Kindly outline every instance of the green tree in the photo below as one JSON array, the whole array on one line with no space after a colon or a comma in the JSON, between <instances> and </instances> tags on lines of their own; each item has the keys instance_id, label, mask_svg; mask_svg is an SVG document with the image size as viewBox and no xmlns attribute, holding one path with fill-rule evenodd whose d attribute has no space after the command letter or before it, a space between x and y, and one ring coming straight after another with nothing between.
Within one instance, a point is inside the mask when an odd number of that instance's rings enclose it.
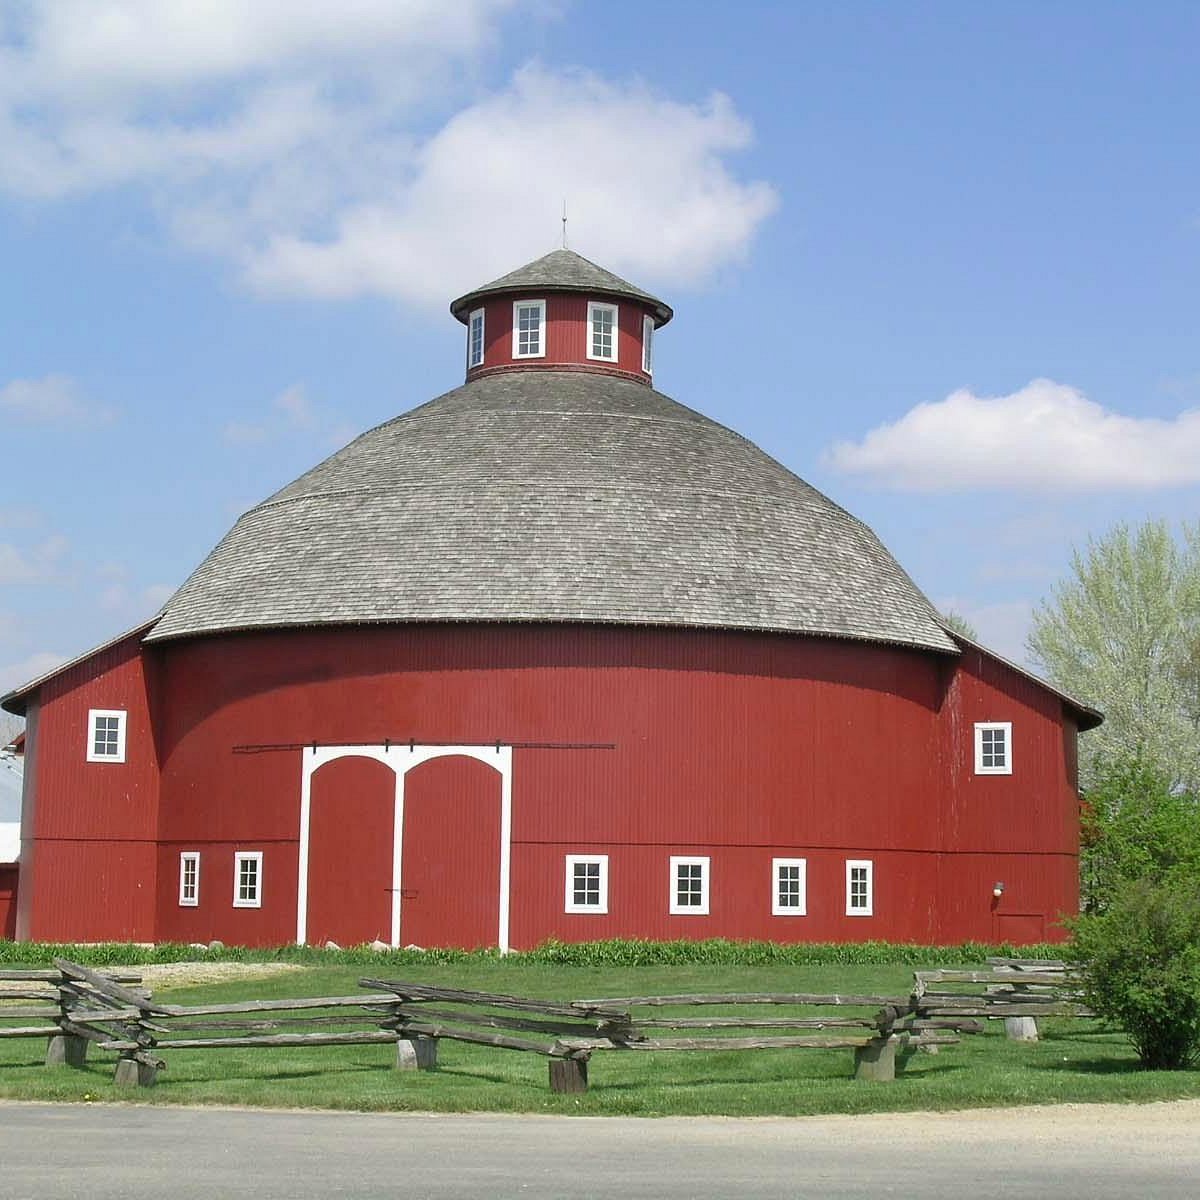
<instances>
[{"instance_id":1,"label":"green tree","mask_svg":"<svg viewBox=\"0 0 1200 1200\"><path fill-rule=\"evenodd\" d=\"M1188 880L1193 891L1200 880L1200 804L1193 794L1173 790L1168 775L1138 757L1111 765L1105 775L1085 794L1081 846L1081 888L1084 911L1091 913L1103 912L1124 885L1141 878L1155 880L1171 876Z\"/></svg>"},{"instance_id":2,"label":"green tree","mask_svg":"<svg viewBox=\"0 0 1200 1200\"><path fill-rule=\"evenodd\" d=\"M1080 779L1086 792L1119 763L1139 760L1167 775L1171 789L1200 790L1200 523L1184 527L1182 542L1174 539L1166 522L1152 521L1134 529L1121 524L1073 555L1070 574L1035 612L1027 649L1049 679L1062 689L1105 712L1105 724L1080 740Z\"/></svg>"},{"instance_id":3,"label":"green tree","mask_svg":"<svg viewBox=\"0 0 1200 1200\"><path fill-rule=\"evenodd\" d=\"M949 610L941 615L943 621L947 628L973 641L978 641L978 633L970 621L960 613L954 610Z\"/></svg>"},{"instance_id":4,"label":"green tree","mask_svg":"<svg viewBox=\"0 0 1200 1200\"><path fill-rule=\"evenodd\" d=\"M1200 897L1190 879L1174 871L1157 880L1146 878L1123 882L1112 897L1110 906L1105 913L1081 916L1074 924L1069 956L1078 966L1084 1001L1101 1017L1119 1024L1130 1038L1144 1066L1154 1069L1181 1069L1200 1061Z\"/></svg>"}]
</instances>

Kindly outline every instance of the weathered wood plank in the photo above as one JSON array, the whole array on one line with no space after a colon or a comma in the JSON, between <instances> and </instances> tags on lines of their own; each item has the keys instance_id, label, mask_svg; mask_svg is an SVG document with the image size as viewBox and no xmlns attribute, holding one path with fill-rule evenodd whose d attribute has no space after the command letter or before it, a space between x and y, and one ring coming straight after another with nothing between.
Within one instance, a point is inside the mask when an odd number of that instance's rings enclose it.
<instances>
[{"instance_id":1,"label":"weathered wood plank","mask_svg":"<svg viewBox=\"0 0 1200 1200\"><path fill-rule=\"evenodd\" d=\"M581 1015L575 1021L548 1021L531 1018L507 1017L495 1014L476 1013L428 1008L422 1005L419 1011L406 1011L402 1004L399 1011L382 1022L389 1025L414 1021L444 1021L470 1026L477 1026L556 1035L583 1034L590 1032L605 1032L618 1025L621 1029L629 1029L629 1023L599 1020L587 1021Z\"/></svg>"},{"instance_id":2,"label":"weathered wood plank","mask_svg":"<svg viewBox=\"0 0 1200 1200\"><path fill-rule=\"evenodd\" d=\"M163 1004L157 1006L156 1013L170 1017L192 1017L228 1014L238 1014L322 1008L355 1007L391 1008L399 1002L394 994L369 995L261 1000L219 1004L186 1006Z\"/></svg>"},{"instance_id":3,"label":"weathered wood plank","mask_svg":"<svg viewBox=\"0 0 1200 1200\"><path fill-rule=\"evenodd\" d=\"M0 1027L0 1039L31 1037L51 1037L59 1034L63 1031L58 1025L46 1026L6 1027Z\"/></svg>"},{"instance_id":4,"label":"weathered wood plank","mask_svg":"<svg viewBox=\"0 0 1200 1200\"><path fill-rule=\"evenodd\" d=\"M864 1018L777 1018L756 1020L737 1017L686 1018L669 1018L639 1018L634 1020L632 1028L697 1029L736 1028L809 1028L813 1029L836 1028L875 1028L875 1020Z\"/></svg>"},{"instance_id":5,"label":"weathered wood plank","mask_svg":"<svg viewBox=\"0 0 1200 1200\"><path fill-rule=\"evenodd\" d=\"M612 1020L628 1019L628 1012L606 1007L608 1002L579 1001L568 1004L556 1001L525 998L508 995L437 987L406 982L375 979L361 979L360 984L365 987L384 988L411 1002L435 1001L469 1004L531 1012L546 1016L578 1017L581 1009Z\"/></svg>"},{"instance_id":6,"label":"weathered wood plank","mask_svg":"<svg viewBox=\"0 0 1200 1200\"><path fill-rule=\"evenodd\" d=\"M26 1019L41 1018L56 1019L60 1014L59 1007L42 1005L34 1006L9 1006L0 1005L0 1021L6 1021L16 1019Z\"/></svg>"},{"instance_id":7,"label":"weathered wood plank","mask_svg":"<svg viewBox=\"0 0 1200 1200\"><path fill-rule=\"evenodd\" d=\"M559 1043L536 1042L499 1035L491 1035L447 1025L422 1022L407 1022L400 1026L398 1032L405 1036L418 1035L484 1045L492 1045L496 1047L536 1053L552 1056L562 1052L557 1048Z\"/></svg>"},{"instance_id":8,"label":"weathered wood plank","mask_svg":"<svg viewBox=\"0 0 1200 1200\"><path fill-rule=\"evenodd\" d=\"M747 1038L729 1037L703 1038L677 1038L647 1039L628 1042L602 1038L588 1039L560 1039L558 1045L561 1052L597 1051L607 1049L649 1051L724 1051L770 1049L799 1049L803 1048L826 1049L855 1048L877 1039L866 1035L855 1037L816 1037L812 1036Z\"/></svg>"},{"instance_id":9,"label":"weathered wood plank","mask_svg":"<svg viewBox=\"0 0 1200 1200\"><path fill-rule=\"evenodd\" d=\"M132 991L117 983L104 975L89 968L62 958L57 957L53 960L55 966L70 979L88 983L100 994L128 1006L138 1007L147 1011L155 1011L148 992L142 991Z\"/></svg>"},{"instance_id":10,"label":"weathered wood plank","mask_svg":"<svg viewBox=\"0 0 1200 1200\"><path fill-rule=\"evenodd\" d=\"M172 1038L155 1041L154 1050L225 1048L261 1048L287 1046L310 1046L389 1043L396 1042L396 1034L380 1031L363 1031L343 1034L334 1033L280 1034L256 1037ZM135 1041L114 1039L100 1043L101 1048L124 1052L142 1048Z\"/></svg>"},{"instance_id":11,"label":"weathered wood plank","mask_svg":"<svg viewBox=\"0 0 1200 1200\"><path fill-rule=\"evenodd\" d=\"M971 971L946 969L916 972L918 979L927 984L952 982L966 984L1002 984L1011 985L1018 981L1022 984L1062 985L1064 981L1063 973L1040 973L1029 971L1018 976L993 970L983 971Z\"/></svg>"},{"instance_id":12,"label":"weathered wood plank","mask_svg":"<svg viewBox=\"0 0 1200 1200\"><path fill-rule=\"evenodd\" d=\"M26 970L4 969L0 971L0 981L43 981L57 983L62 980L62 972L56 969L40 968ZM140 983L143 977L139 974L104 972L104 977L118 983Z\"/></svg>"},{"instance_id":13,"label":"weathered wood plank","mask_svg":"<svg viewBox=\"0 0 1200 1200\"><path fill-rule=\"evenodd\" d=\"M655 996L620 997L574 1001L571 1007L626 1006L749 1005L760 1004L826 1006L867 1006L871 1007L892 1006L907 1010L910 1006L910 997L883 997L876 995L785 993L775 994L742 993L723 994L690 994Z\"/></svg>"}]
</instances>

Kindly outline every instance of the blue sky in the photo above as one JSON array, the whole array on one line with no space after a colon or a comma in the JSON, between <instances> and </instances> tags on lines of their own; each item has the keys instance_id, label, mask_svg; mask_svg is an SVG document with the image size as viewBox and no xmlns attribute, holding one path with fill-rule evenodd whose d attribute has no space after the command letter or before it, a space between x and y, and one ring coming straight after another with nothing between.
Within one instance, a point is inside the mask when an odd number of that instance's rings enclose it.
<instances>
[{"instance_id":1,"label":"blue sky","mask_svg":"<svg viewBox=\"0 0 1200 1200\"><path fill-rule=\"evenodd\" d=\"M5 462L0 500L0 686L13 685L151 615L241 513L360 431L460 383L463 332L445 311L450 297L554 247L562 198L568 198L572 247L665 297L678 315L656 344L656 385L738 430L872 525L935 603L964 613L998 650L1020 659L1030 612L1067 569L1072 549L1121 520L1194 520L1200 498L1200 158L1198 154L1200 7L1190 3L814 4L551 3L546 0L347 0L302 6L280 0L0 0L0 414Z\"/></svg>"}]
</instances>

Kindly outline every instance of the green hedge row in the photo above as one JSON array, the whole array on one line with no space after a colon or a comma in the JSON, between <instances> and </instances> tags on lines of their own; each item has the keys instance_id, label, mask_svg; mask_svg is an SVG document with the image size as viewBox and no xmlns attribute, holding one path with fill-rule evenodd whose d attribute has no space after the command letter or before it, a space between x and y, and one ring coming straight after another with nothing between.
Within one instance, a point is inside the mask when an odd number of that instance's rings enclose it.
<instances>
[{"instance_id":1,"label":"green hedge row","mask_svg":"<svg viewBox=\"0 0 1200 1200\"><path fill-rule=\"evenodd\" d=\"M534 949L510 954L507 961L573 966L754 965L901 965L917 967L979 962L991 954L1029 958L1059 958L1064 947L1050 944L1019 947L970 942L945 947L875 941L851 943L782 943L717 939L697 941L655 941L636 939L617 939L605 941L566 943L550 940ZM126 943L81 945L0 941L0 964L20 965L45 964L57 955L90 965L126 964L135 965L196 960L246 962L283 961L319 966L362 966L492 962L501 959L496 950L467 951L446 949L374 951L365 946L336 949L290 945L269 948L230 946L202 951L183 944L163 943L151 947Z\"/></svg>"}]
</instances>

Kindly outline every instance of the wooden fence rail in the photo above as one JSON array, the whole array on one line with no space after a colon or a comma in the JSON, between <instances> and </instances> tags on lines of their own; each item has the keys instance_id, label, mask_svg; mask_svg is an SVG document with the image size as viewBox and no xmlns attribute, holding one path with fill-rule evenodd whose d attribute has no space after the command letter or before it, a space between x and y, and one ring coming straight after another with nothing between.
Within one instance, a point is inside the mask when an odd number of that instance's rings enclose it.
<instances>
[{"instance_id":1,"label":"wooden fence rail","mask_svg":"<svg viewBox=\"0 0 1200 1200\"><path fill-rule=\"evenodd\" d=\"M892 1080L916 1050L933 1052L983 1028L979 1017L1029 1020L1044 1015L1089 1015L1076 1000L1072 980L1064 965L989 959L989 971L916 971L910 996L881 996L843 993L735 993L616 997L561 1001L367 978L359 994L185 1006L155 1001L136 974L108 973L56 958L53 970L0 971L0 999L31 1002L0 1007L0 1022L38 1022L18 1025L0 1023L0 1038L48 1038L47 1066L84 1066L89 1045L117 1054L116 1082L150 1087L165 1064L161 1053L175 1050L395 1044L398 1069L428 1069L436 1066L438 1042L447 1040L537 1054L548 1057L551 1088L561 1092L585 1091L590 1057L601 1051L706 1052L776 1049L852 1049L855 1075L860 1080ZM773 1006L773 1014L711 1013L711 1007Z\"/></svg>"}]
</instances>

